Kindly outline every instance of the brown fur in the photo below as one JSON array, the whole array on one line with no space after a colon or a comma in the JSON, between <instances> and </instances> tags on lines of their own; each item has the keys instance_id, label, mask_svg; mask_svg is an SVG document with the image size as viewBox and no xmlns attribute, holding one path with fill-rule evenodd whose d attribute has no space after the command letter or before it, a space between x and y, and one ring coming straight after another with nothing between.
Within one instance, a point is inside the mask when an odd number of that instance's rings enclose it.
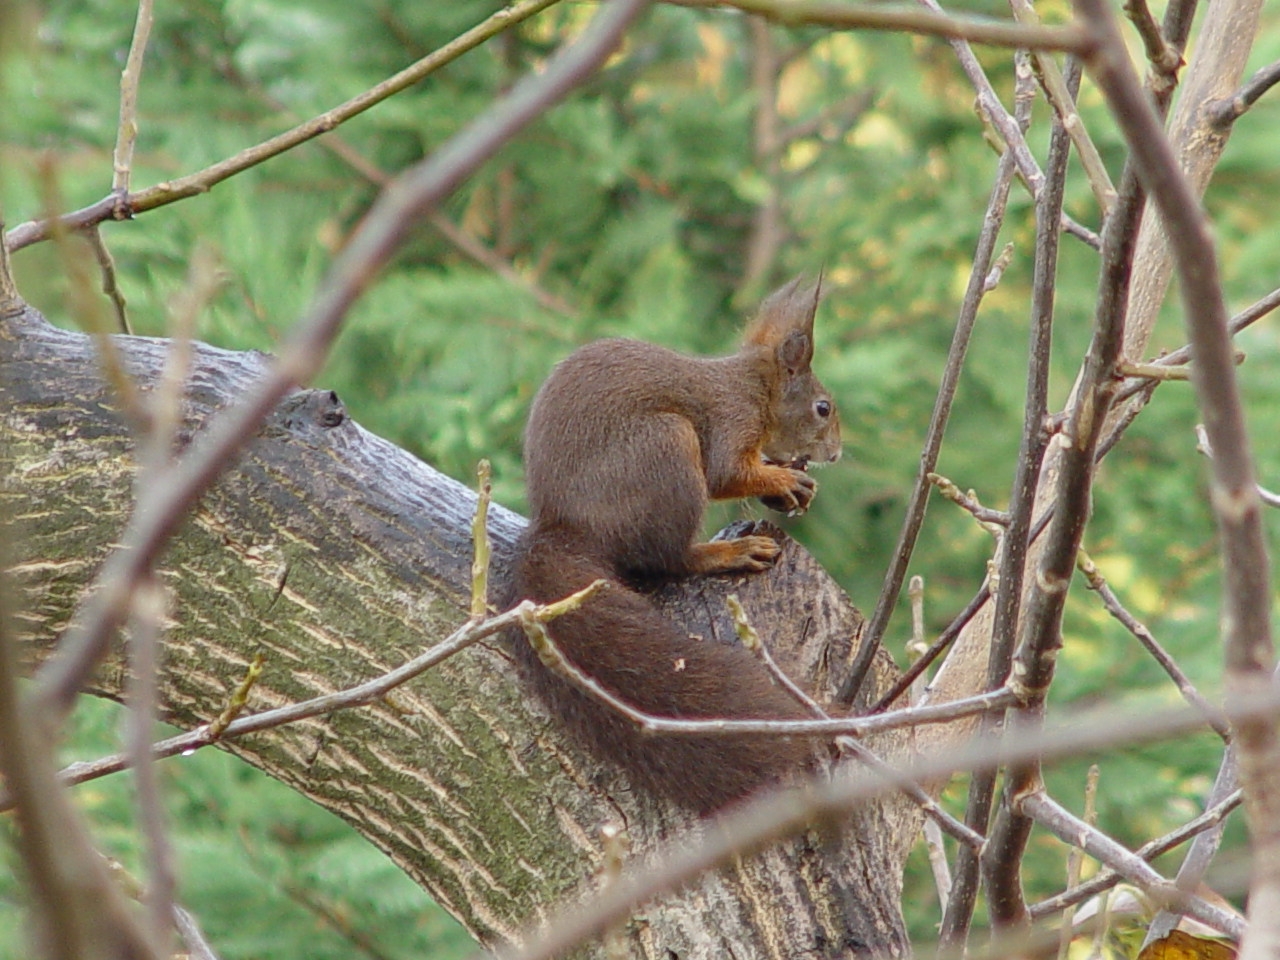
<instances>
[{"instance_id":1,"label":"brown fur","mask_svg":"<svg viewBox=\"0 0 1280 960\"><path fill-rule=\"evenodd\" d=\"M556 367L535 401L526 433L525 458L531 519L514 568L513 599L556 600L603 576L618 585L550 626L552 637L570 660L622 699L653 715L688 718L800 718L806 713L768 677L756 658L737 645L690 637L631 586L640 581L703 574L755 572L771 566L779 548L771 538L759 536L696 544L707 500L758 496L771 507L789 512L806 509L817 487L810 476L785 464L834 461L839 455L839 424L833 403L810 369L816 292L794 282L770 297L746 332L738 355L715 359L687 357L658 346L626 340L604 340L584 346ZM804 764L811 752L805 742L767 738L642 735L632 724L554 675L519 641L522 662L545 700L579 740L626 769L644 787L705 814Z\"/></svg>"}]
</instances>

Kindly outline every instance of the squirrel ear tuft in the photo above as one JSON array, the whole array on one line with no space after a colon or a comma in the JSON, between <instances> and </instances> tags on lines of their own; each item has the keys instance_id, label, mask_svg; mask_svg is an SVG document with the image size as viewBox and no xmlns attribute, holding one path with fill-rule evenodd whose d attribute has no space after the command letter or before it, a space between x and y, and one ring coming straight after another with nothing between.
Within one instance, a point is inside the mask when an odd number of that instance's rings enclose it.
<instances>
[{"instance_id":1,"label":"squirrel ear tuft","mask_svg":"<svg viewBox=\"0 0 1280 960\"><path fill-rule=\"evenodd\" d=\"M776 355L780 365L788 374L793 375L806 369L810 366L813 355L813 341L811 336L801 331L794 331L786 336L776 350Z\"/></svg>"},{"instance_id":2,"label":"squirrel ear tuft","mask_svg":"<svg viewBox=\"0 0 1280 960\"><path fill-rule=\"evenodd\" d=\"M812 334L814 321L822 290L822 274L820 273L816 282L808 287L803 275L797 277L765 299L755 318L748 326L744 334L744 343L778 349L780 358L792 369L788 356L796 347L784 347L784 343L799 333L807 343L803 364L812 358Z\"/></svg>"}]
</instances>

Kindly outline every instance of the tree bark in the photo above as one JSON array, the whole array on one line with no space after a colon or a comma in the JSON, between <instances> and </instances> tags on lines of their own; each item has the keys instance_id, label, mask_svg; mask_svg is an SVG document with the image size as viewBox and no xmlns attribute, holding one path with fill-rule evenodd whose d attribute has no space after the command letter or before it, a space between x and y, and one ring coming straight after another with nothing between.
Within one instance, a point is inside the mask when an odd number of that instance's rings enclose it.
<instances>
[{"instance_id":1,"label":"tree bark","mask_svg":"<svg viewBox=\"0 0 1280 960\"><path fill-rule=\"evenodd\" d=\"M338 690L387 672L458 627L468 616L473 492L355 424L329 390L300 390L285 401L184 524L158 571L172 598L161 691L164 719L187 730L215 717L256 653L266 655L266 670L251 695L250 710L268 709ZM622 771L602 767L567 741L540 705L523 693L504 638L475 646L441 663L381 702L249 736L222 746L347 820L385 852L486 945L513 938L564 899L590 888L604 861L600 824L624 825L639 861L663 838L697 826L629 789ZM102 379L91 339L54 328L21 302L0 315L0 478L23 607L18 622L33 660L47 656L129 515L135 470L134 443ZM908 950L899 906L903 864L920 822L917 809L898 796L865 808L842 835L800 837L651 905L630 922L625 936L632 957L722 958L900 956ZM792 542L772 572L736 582L715 580L670 587L660 599L695 634L732 638L722 598L735 591L786 669L820 697L833 693L856 646L862 617L809 555ZM197 345L184 403L184 441L262 375L263 357ZM164 340L120 336L116 341L143 394L154 388L168 346ZM497 506L489 519L498 579L523 521ZM90 692L118 699L125 682L120 641ZM894 670L885 656L863 697L885 688ZM902 755L904 737L867 744L887 757Z\"/></svg>"}]
</instances>

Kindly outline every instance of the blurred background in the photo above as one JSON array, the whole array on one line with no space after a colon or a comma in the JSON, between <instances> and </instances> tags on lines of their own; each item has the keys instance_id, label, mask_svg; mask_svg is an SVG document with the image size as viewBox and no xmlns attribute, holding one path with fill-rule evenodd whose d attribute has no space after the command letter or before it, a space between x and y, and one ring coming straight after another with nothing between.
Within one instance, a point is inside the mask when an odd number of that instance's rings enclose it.
<instances>
[{"instance_id":1,"label":"blurred background","mask_svg":"<svg viewBox=\"0 0 1280 960\"><path fill-rule=\"evenodd\" d=\"M501 153L419 228L389 269L355 306L318 386L336 389L356 420L468 484L481 457L493 460L497 500L523 510L520 437L530 398L555 361L591 338L625 334L701 355L732 352L741 323L764 293L798 273L826 272L815 369L837 398L845 431L845 459L820 473L821 493L807 518L784 522L867 612L874 606L912 481L998 160L947 43L887 34L767 27L737 13L661 5L648 15L603 73ZM583 26L595 7L562 2L328 135L230 179L206 194L103 228L136 333L165 336L169 306L198 248L216 256L223 282L197 336L227 348L268 350L303 311L326 267L387 177L435 149ZM461 957L471 943L407 878L338 820L225 755L207 752L161 765L182 857L181 894L223 957ZM315 0L192 0L159 6L143 74L134 190L208 166L358 94L492 14L496 3ZM1101 469L1085 544L1116 592L1211 697L1220 687L1218 564L1190 385L1165 384ZM109 190L120 76L137 9L131 0L67 0L11 10L0 61L6 105L0 124L0 200L9 227L44 213L48 169L65 210L100 200ZM1021 430L1034 215L1028 193L1015 182L1000 242L1014 245L1002 282L984 299L939 469L991 507L1006 506ZM1280 285L1280 98L1271 93L1238 123L1206 200L1216 227L1229 309L1239 310ZM1134 846L1198 812L1222 746L1208 735L1109 756L1101 770L1100 825ZM1177 691L1080 582L1070 601L1054 708L1098 702L1171 703ZM935 497L910 573L925 577L927 626L939 631L981 585L992 541L965 513ZM1098 254L1076 238L1062 239L1051 408L1063 403L1090 337ZM1263 484L1280 485L1280 334L1270 318L1241 335L1242 376ZM14 254L19 290L54 322L72 325L65 268L51 243ZM126 780L105 780L77 789L107 845L127 865L136 861ZM940 914L922 853L908 874L905 906L916 942L931 941ZM118 719L112 706L84 703L68 759L113 751ZM1054 839L1038 836L1026 869L1032 898L1062 887L1067 851ZM1125 151L1087 77L1079 107L1115 180ZM0 870L0 956L19 956L20 889L8 868ZM1280 58L1280 9L1270 8L1247 71ZM1098 210L1074 160L1066 210L1096 230ZM1055 767L1050 788L1079 812L1086 763ZM1004 102L1012 103L1012 54L977 50ZM1153 353L1185 342L1176 292L1153 339ZM1044 102L1036 101L1028 143L1042 161L1050 125ZM885 640L900 661L910 619L900 610ZM1065 21L1070 6L1057 0L1037 7L1048 22ZM966 11L1008 16L1001 3L971 0ZM763 508L720 508L716 524ZM1233 820L1227 844L1241 844L1244 830Z\"/></svg>"}]
</instances>

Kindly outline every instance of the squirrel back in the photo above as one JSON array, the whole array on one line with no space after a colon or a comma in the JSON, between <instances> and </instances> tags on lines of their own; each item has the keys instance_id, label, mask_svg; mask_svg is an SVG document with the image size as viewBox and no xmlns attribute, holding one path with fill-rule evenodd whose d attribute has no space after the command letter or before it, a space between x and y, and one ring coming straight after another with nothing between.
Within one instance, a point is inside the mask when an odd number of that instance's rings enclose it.
<instances>
[{"instance_id":1,"label":"squirrel back","mask_svg":"<svg viewBox=\"0 0 1280 960\"><path fill-rule=\"evenodd\" d=\"M695 359L651 344L611 338L584 346L559 364L536 396L526 432L525 459L531 522L518 547L511 598L553 601L604 577L616 586L549 625L552 637L568 659L623 700L652 715L686 718L804 719L806 712L774 682L756 658L739 645L691 637L661 613L634 585L697 574L740 574L768 569L780 549L767 535L697 543L707 500L754 497L785 513L804 512L817 489L806 466L837 460L841 450L835 404L810 369L818 291L796 280L766 300L733 357ZM552 711L580 741L624 768L642 786L702 813L709 813L806 764L812 749L803 740L642 734L634 725L545 668L521 637L515 646L523 666Z\"/></svg>"}]
</instances>

